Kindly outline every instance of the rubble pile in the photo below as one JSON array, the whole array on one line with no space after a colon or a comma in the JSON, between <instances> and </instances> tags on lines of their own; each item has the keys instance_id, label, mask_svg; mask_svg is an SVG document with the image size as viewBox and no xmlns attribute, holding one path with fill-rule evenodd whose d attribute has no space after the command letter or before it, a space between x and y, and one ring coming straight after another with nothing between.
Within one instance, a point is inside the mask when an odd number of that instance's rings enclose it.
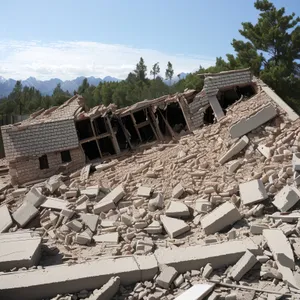
<instances>
[{"instance_id":1,"label":"rubble pile","mask_svg":"<svg viewBox=\"0 0 300 300\"><path fill-rule=\"evenodd\" d=\"M32 274L46 270L48 265L59 265L66 261L72 268L80 263L87 264L99 259L99 264L107 258L125 268L107 279L95 289L91 283L83 290L80 285L73 287L74 293L60 293L52 300L148 299L238 299L277 299L284 297L300 298L300 209L300 121L290 121L281 109L273 105L262 91L255 96L231 106L224 117L217 123L205 127L170 143L160 144L127 157L87 166L69 176L55 175L44 181L25 186L7 188L2 192L0 211L0 278L28 272ZM125 270L126 262L133 257L139 271ZM12 246L21 250L16 253L11 253Z\"/></svg>"}]
</instances>

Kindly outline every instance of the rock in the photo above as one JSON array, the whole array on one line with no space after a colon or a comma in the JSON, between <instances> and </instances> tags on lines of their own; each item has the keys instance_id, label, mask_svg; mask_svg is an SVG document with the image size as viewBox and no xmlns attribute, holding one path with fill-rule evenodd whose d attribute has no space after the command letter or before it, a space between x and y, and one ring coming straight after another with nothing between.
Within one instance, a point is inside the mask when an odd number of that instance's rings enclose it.
<instances>
[{"instance_id":1,"label":"rock","mask_svg":"<svg viewBox=\"0 0 300 300\"><path fill-rule=\"evenodd\" d=\"M1 206L0 207L0 233L6 232L11 226L13 223L11 216L8 209L6 205L5 204Z\"/></svg>"},{"instance_id":2,"label":"rock","mask_svg":"<svg viewBox=\"0 0 300 300\"><path fill-rule=\"evenodd\" d=\"M119 233L117 232L112 232L114 233L109 233L98 235L93 236L94 241L97 243L105 243L114 244L118 244L119 240Z\"/></svg>"},{"instance_id":3,"label":"rock","mask_svg":"<svg viewBox=\"0 0 300 300\"><path fill-rule=\"evenodd\" d=\"M151 211L155 211L157 209L162 209L164 206L164 199L162 194L160 193L158 193L155 198L149 200L148 205L149 210Z\"/></svg>"},{"instance_id":4,"label":"rock","mask_svg":"<svg viewBox=\"0 0 300 300\"><path fill-rule=\"evenodd\" d=\"M141 186L138 188L137 195L137 196L148 197L150 197L152 192L152 189L149 187Z\"/></svg>"},{"instance_id":5,"label":"rock","mask_svg":"<svg viewBox=\"0 0 300 300\"><path fill-rule=\"evenodd\" d=\"M156 279L156 283L161 287L167 289L169 289L170 286L175 279L178 273L175 268L166 265L162 265L161 267L161 271L157 278Z\"/></svg>"},{"instance_id":6,"label":"rock","mask_svg":"<svg viewBox=\"0 0 300 300\"><path fill-rule=\"evenodd\" d=\"M153 221L149 226L145 228L145 231L147 231L147 233L152 234L160 234L162 231L162 227L158 221Z\"/></svg>"},{"instance_id":7,"label":"rock","mask_svg":"<svg viewBox=\"0 0 300 300\"><path fill-rule=\"evenodd\" d=\"M273 203L273 205L277 207L281 212L286 212L290 209L299 201L300 197L300 192L296 187L290 186L285 186L275 197Z\"/></svg>"},{"instance_id":8,"label":"rock","mask_svg":"<svg viewBox=\"0 0 300 300\"><path fill-rule=\"evenodd\" d=\"M181 183L178 183L174 188L172 192L172 197L175 198L180 198L184 192L184 189Z\"/></svg>"},{"instance_id":9,"label":"rock","mask_svg":"<svg viewBox=\"0 0 300 300\"><path fill-rule=\"evenodd\" d=\"M27 203L23 203L12 215L12 217L15 221L20 227L23 227L27 224L34 218L38 215L39 212L36 207L31 204L26 202Z\"/></svg>"},{"instance_id":10,"label":"rock","mask_svg":"<svg viewBox=\"0 0 300 300\"><path fill-rule=\"evenodd\" d=\"M211 264L210 263L206 264L206 265L203 270L202 276L205 278L209 278L209 277L213 271L213 268Z\"/></svg>"}]
</instances>

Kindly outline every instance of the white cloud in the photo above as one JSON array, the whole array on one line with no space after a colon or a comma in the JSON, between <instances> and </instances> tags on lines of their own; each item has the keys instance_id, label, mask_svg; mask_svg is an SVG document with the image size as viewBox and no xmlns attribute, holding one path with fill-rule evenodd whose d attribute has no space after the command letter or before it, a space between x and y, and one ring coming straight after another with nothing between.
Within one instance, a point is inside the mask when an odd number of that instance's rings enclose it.
<instances>
[{"instance_id":1,"label":"white cloud","mask_svg":"<svg viewBox=\"0 0 300 300\"><path fill-rule=\"evenodd\" d=\"M148 49L139 49L127 46L121 45L106 44L94 42L67 41L58 41L54 43L45 43L38 41L0 41L0 75L6 78L25 79L31 76L41 79L60 78L64 80L69 79L73 79L79 76L91 76L100 77L111 76L122 79L126 78L129 72L133 70L140 57L143 57L149 70L154 63L159 62L162 73L163 74L168 61L172 62L175 74L182 72L191 72L197 70L199 66L208 67L214 63L215 58L209 57L177 55L170 55L159 51Z\"/></svg>"}]
</instances>

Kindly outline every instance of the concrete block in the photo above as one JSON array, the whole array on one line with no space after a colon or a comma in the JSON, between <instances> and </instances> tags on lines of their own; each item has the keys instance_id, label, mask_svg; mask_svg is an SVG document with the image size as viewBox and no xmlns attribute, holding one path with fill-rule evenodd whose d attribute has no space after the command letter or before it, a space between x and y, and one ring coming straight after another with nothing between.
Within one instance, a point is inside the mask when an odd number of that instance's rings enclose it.
<instances>
[{"instance_id":1,"label":"concrete block","mask_svg":"<svg viewBox=\"0 0 300 300\"><path fill-rule=\"evenodd\" d=\"M277 207L281 212L286 212L290 209L299 201L300 197L300 192L296 187L290 186L286 186L278 192L275 196L274 198L273 205Z\"/></svg>"},{"instance_id":2,"label":"concrete block","mask_svg":"<svg viewBox=\"0 0 300 300\"><path fill-rule=\"evenodd\" d=\"M23 203L12 215L12 217L15 221L20 227L23 227L30 221L35 217L37 216L39 212L32 204L28 203Z\"/></svg>"},{"instance_id":3,"label":"concrete block","mask_svg":"<svg viewBox=\"0 0 300 300\"><path fill-rule=\"evenodd\" d=\"M87 299L89 300L107 300L112 299L114 295L118 292L120 285L121 282L120 277L116 276L117 277L113 277L105 284L99 290L95 290L92 295Z\"/></svg>"},{"instance_id":4,"label":"concrete block","mask_svg":"<svg viewBox=\"0 0 300 300\"><path fill-rule=\"evenodd\" d=\"M200 199L198 201L197 199L195 205L195 209L197 212L201 212L206 213L210 211L212 207L212 203L208 201Z\"/></svg>"},{"instance_id":5,"label":"concrete block","mask_svg":"<svg viewBox=\"0 0 300 300\"><path fill-rule=\"evenodd\" d=\"M124 189L123 189L122 185L119 185L112 191L107 195L99 202L94 206L94 213L99 214L97 213L103 212L107 212L111 209L113 209L115 208L117 203L124 197L125 193Z\"/></svg>"},{"instance_id":6,"label":"concrete block","mask_svg":"<svg viewBox=\"0 0 300 300\"><path fill-rule=\"evenodd\" d=\"M230 174L234 174L238 168L242 165L242 162L239 160L235 160L230 162L229 161L227 168L228 166L228 170Z\"/></svg>"},{"instance_id":7,"label":"concrete block","mask_svg":"<svg viewBox=\"0 0 300 300\"><path fill-rule=\"evenodd\" d=\"M256 179L251 181L240 184L239 187L240 194L241 200L244 205L250 205L264 200L268 198L268 195L263 183L260 179Z\"/></svg>"},{"instance_id":8,"label":"concrete block","mask_svg":"<svg viewBox=\"0 0 300 300\"><path fill-rule=\"evenodd\" d=\"M27 188L20 188L18 189L17 189L11 192L12 196L15 198L16 198L23 195L27 192Z\"/></svg>"},{"instance_id":9,"label":"concrete block","mask_svg":"<svg viewBox=\"0 0 300 300\"><path fill-rule=\"evenodd\" d=\"M44 203L41 204L41 207L55 210L59 210L66 209L69 202L65 200L59 199L60 198L47 197Z\"/></svg>"},{"instance_id":10,"label":"concrete block","mask_svg":"<svg viewBox=\"0 0 300 300\"><path fill-rule=\"evenodd\" d=\"M283 280L290 286L295 288L300 289L300 287L295 278L292 271L295 269L295 264L293 252L290 244L287 238L281 230L277 229L263 229L263 235L266 241L268 246L272 253L277 265L279 271L282 275Z\"/></svg>"},{"instance_id":11,"label":"concrete block","mask_svg":"<svg viewBox=\"0 0 300 300\"><path fill-rule=\"evenodd\" d=\"M146 197L150 197L151 195L152 190L151 187L140 186L137 191L137 196Z\"/></svg>"},{"instance_id":12,"label":"concrete block","mask_svg":"<svg viewBox=\"0 0 300 300\"><path fill-rule=\"evenodd\" d=\"M169 289L170 285L172 284L176 277L178 273L175 268L165 265L161 265L163 266L160 266L161 271L159 275L156 279L156 283L161 287L165 289Z\"/></svg>"},{"instance_id":13,"label":"concrete block","mask_svg":"<svg viewBox=\"0 0 300 300\"><path fill-rule=\"evenodd\" d=\"M62 183L61 179L61 175L55 175L51 177L45 182L46 189L47 188L50 192L52 194L59 188Z\"/></svg>"},{"instance_id":14,"label":"concrete block","mask_svg":"<svg viewBox=\"0 0 300 300\"><path fill-rule=\"evenodd\" d=\"M40 269L24 272L0 274L0 299L20 300L20 295L22 295L22 300L37 300L54 297L58 294L62 294L75 293L85 289L88 290L94 290L107 283L110 278L114 276L119 276L122 285L128 285L142 281L152 280L155 275L158 271L158 266L153 254L142 258L138 257L124 256L100 259L83 263L68 265L67 264L48 267L44 269Z\"/></svg>"},{"instance_id":15,"label":"concrete block","mask_svg":"<svg viewBox=\"0 0 300 300\"><path fill-rule=\"evenodd\" d=\"M239 153L248 145L249 141L248 137L245 135L228 150L219 160L219 163L222 164L226 163L228 161L233 157Z\"/></svg>"},{"instance_id":16,"label":"concrete block","mask_svg":"<svg viewBox=\"0 0 300 300\"><path fill-rule=\"evenodd\" d=\"M232 268L230 271L230 277L234 279L235 281L239 281L244 275L252 269L257 262L257 260L255 256L249 251L246 251L246 252L240 259Z\"/></svg>"},{"instance_id":17,"label":"concrete block","mask_svg":"<svg viewBox=\"0 0 300 300\"><path fill-rule=\"evenodd\" d=\"M105 243L114 244L118 244L119 238L119 233L117 232L112 232L114 233L109 233L98 235L93 236L93 238L96 243Z\"/></svg>"},{"instance_id":18,"label":"concrete block","mask_svg":"<svg viewBox=\"0 0 300 300\"><path fill-rule=\"evenodd\" d=\"M232 224L241 219L242 217L235 205L229 202L225 202L225 203L221 205L206 215L202 218L201 223L203 229L207 235L215 233Z\"/></svg>"},{"instance_id":19,"label":"concrete block","mask_svg":"<svg viewBox=\"0 0 300 300\"><path fill-rule=\"evenodd\" d=\"M66 226L67 226L72 230L76 232L79 232L83 227L82 223L77 220L73 220L66 224Z\"/></svg>"},{"instance_id":20,"label":"concrete block","mask_svg":"<svg viewBox=\"0 0 300 300\"><path fill-rule=\"evenodd\" d=\"M83 231L85 232L77 233L76 236L75 240L76 242L77 243L81 245L86 245L90 243L91 241L91 237L87 231Z\"/></svg>"},{"instance_id":21,"label":"concrete block","mask_svg":"<svg viewBox=\"0 0 300 300\"><path fill-rule=\"evenodd\" d=\"M158 193L155 197L155 198L149 200L148 205L148 209L151 211L155 211L157 209L162 209L164 206L164 198L162 194L160 193Z\"/></svg>"},{"instance_id":22,"label":"concrete block","mask_svg":"<svg viewBox=\"0 0 300 300\"><path fill-rule=\"evenodd\" d=\"M275 107L271 104L269 104L254 114L250 116L247 118L243 118L236 123L232 126L231 127L229 131L232 138L237 138L242 136L248 133L267 122L277 116L277 112Z\"/></svg>"},{"instance_id":23,"label":"concrete block","mask_svg":"<svg viewBox=\"0 0 300 300\"><path fill-rule=\"evenodd\" d=\"M6 205L5 204L1 206L0 207L0 233L2 233L6 231L10 228L13 223L8 209Z\"/></svg>"},{"instance_id":24,"label":"concrete block","mask_svg":"<svg viewBox=\"0 0 300 300\"><path fill-rule=\"evenodd\" d=\"M293 170L296 171L300 171L300 154L299 152L297 153L293 153L292 162Z\"/></svg>"},{"instance_id":25,"label":"concrete block","mask_svg":"<svg viewBox=\"0 0 300 300\"><path fill-rule=\"evenodd\" d=\"M204 284L196 284L192 286L192 287L185 291L177 297L176 296L175 300L199 300L203 299L213 290L214 286L214 284L206 284L202 283Z\"/></svg>"},{"instance_id":26,"label":"concrete block","mask_svg":"<svg viewBox=\"0 0 300 300\"><path fill-rule=\"evenodd\" d=\"M171 238L174 238L190 230L190 226L187 224L182 220L177 219L169 217L163 215L160 217L161 223L162 221L163 226L168 234Z\"/></svg>"},{"instance_id":27,"label":"concrete block","mask_svg":"<svg viewBox=\"0 0 300 300\"><path fill-rule=\"evenodd\" d=\"M37 208L45 201L46 197L41 193L40 189L33 187L32 187L30 191L25 195L24 202L30 203L31 204Z\"/></svg>"},{"instance_id":28,"label":"concrete block","mask_svg":"<svg viewBox=\"0 0 300 300\"><path fill-rule=\"evenodd\" d=\"M99 186L97 185L93 186L90 186L85 189L80 190L80 194L83 195L85 195L89 197L90 198L94 198L98 196L99 192Z\"/></svg>"},{"instance_id":29,"label":"concrete block","mask_svg":"<svg viewBox=\"0 0 300 300\"><path fill-rule=\"evenodd\" d=\"M162 227L158 221L153 221L149 226L145 228L145 231L150 234L160 234L162 231Z\"/></svg>"},{"instance_id":30,"label":"concrete block","mask_svg":"<svg viewBox=\"0 0 300 300\"><path fill-rule=\"evenodd\" d=\"M209 277L213 271L212 265L210 263L206 264L206 265L203 270L202 276L204 277L202 278L209 278Z\"/></svg>"},{"instance_id":31,"label":"concrete block","mask_svg":"<svg viewBox=\"0 0 300 300\"><path fill-rule=\"evenodd\" d=\"M184 203L176 201L171 201L165 213L167 216L172 217L186 217L190 216L189 208Z\"/></svg>"},{"instance_id":32,"label":"concrete block","mask_svg":"<svg viewBox=\"0 0 300 300\"><path fill-rule=\"evenodd\" d=\"M251 224L250 229L250 233L254 234L255 235L261 235L264 229L269 229L269 226L265 224Z\"/></svg>"},{"instance_id":33,"label":"concrete block","mask_svg":"<svg viewBox=\"0 0 300 300\"><path fill-rule=\"evenodd\" d=\"M267 158L267 159L272 157L273 152L272 148L268 147L264 145L258 145L258 147L257 148L260 153Z\"/></svg>"},{"instance_id":34,"label":"concrete block","mask_svg":"<svg viewBox=\"0 0 300 300\"><path fill-rule=\"evenodd\" d=\"M175 248L171 250L168 248L161 248L155 251L155 256L159 265L165 264L174 267L180 274L188 271L197 269L197 270L209 263L212 265L213 269L217 269L229 265L235 264L243 255L248 250L257 255L262 253L259 247L250 239L230 241L218 244L203 245L199 245L182 248Z\"/></svg>"},{"instance_id":35,"label":"concrete block","mask_svg":"<svg viewBox=\"0 0 300 300\"><path fill-rule=\"evenodd\" d=\"M0 234L0 271L9 270L15 267L18 268L24 267L28 268L34 265L38 265L40 260L41 252L41 238L32 232L24 231L25 232L4 233ZM10 299L8 298L2 298L5 299Z\"/></svg>"},{"instance_id":36,"label":"concrete block","mask_svg":"<svg viewBox=\"0 0 300 300\"><path fill-rule=\"evenodd\" d=\"M94 232L96 231L99 219L99 217L98 215L90 214L81 214L80 216L82 220L91 231Z\"/></svg>"},{"instance_id":37,"label":"concrete block","mask_svg":"<svg viewBox=\"0 0 300 300\"><path fill-rule=\"evenodd\" d=\"M184 192L184 189L181 183L178 183L174 188L172 192L172 197L175 198L180 198Z\"/></svg>"}]
</instances>

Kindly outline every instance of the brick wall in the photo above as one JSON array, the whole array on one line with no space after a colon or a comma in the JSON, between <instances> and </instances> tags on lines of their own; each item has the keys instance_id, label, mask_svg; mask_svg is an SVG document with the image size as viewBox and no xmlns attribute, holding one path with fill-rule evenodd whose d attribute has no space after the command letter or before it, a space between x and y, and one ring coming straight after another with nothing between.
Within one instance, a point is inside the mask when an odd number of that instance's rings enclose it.
<instances>
[{"instance_id":1,"label":"brick wall","mask_svg":"<svg viewBox=\"0 0 300 300\"><path fill-rule=\"evenodd\" d=\"M85 157L80 147L70 150L71 162L63 163L61 159L61 155L60 151L56 152L46 153L48 161L49 167L48 169L40 169L39 156L32 156L19 158L9 161L9 173L11 177L12 184L20 184L31 181L43 178L46 178L55 174L62 172L67 174L76 170L84 166L85 162Z\"/></svg>"},{"instance_id":2,"label":"brick wall","mask_svg":"<svg viewBox=\"0 0 300 300\"><path fill-rule=\"evenodd\" d=\"M36 156L43 155L43 154L75 148L79 146L75 125L73 119L68 119L66 120L61 120L53 122L48 122L22 126L9 125L1 127L4 147L6 158L10 161L16 158L35 155Z\"/></svg>"}]
</instances>

